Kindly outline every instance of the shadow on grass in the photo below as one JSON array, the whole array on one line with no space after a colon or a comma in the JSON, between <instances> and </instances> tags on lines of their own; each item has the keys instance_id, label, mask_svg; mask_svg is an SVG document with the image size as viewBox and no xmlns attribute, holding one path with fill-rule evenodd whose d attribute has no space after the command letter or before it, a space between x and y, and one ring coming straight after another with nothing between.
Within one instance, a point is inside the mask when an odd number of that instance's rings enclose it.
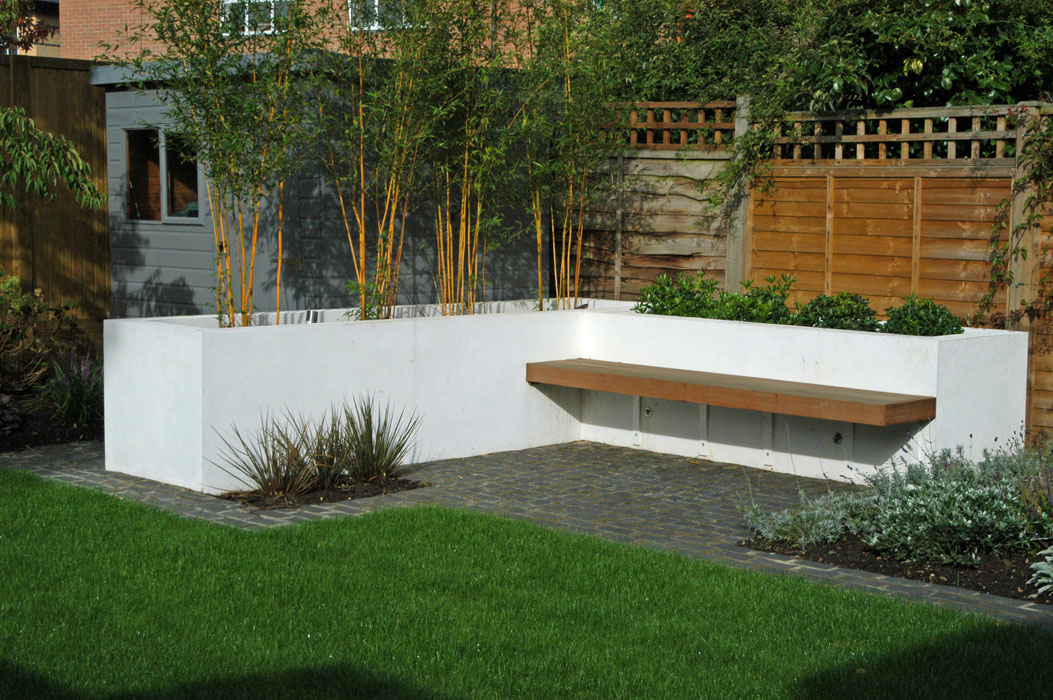
<instances>
[{"instance_id":1,"label":"shadow on grass","mask_svg":"<svg viewBox=\"0 0 1053 700\"><path fill-rule=\"evenodd\" d=\"M0 697L23 700L171 700L179 699L210 700L304 699L319 700L345 698L445 700L449 697L421 688L407 685L398 680L374 672L343 666L331 666L208 680L142 691L89 693L72 689L62 684L4 661L0 661Z\"/></svg>"},{"instance_id":2,"label":"shadow on grass","mask_svg":"<svg viewBox=\"0 0 1053 700\"><path fill-rule=\"evenodd\" d=\"M787 695L798 698L1032 698L1043 697L1053 685L1053 634L1011 626L1005 626L941 637L932 643L907 647L895 653L832 667L799 679Z\"/></svg>"}]
</instances>

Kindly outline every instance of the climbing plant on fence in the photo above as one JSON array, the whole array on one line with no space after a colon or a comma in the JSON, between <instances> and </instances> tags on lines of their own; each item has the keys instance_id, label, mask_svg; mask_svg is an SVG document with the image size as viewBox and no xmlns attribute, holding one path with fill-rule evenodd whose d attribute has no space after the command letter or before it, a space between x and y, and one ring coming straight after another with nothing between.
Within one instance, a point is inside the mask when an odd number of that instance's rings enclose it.
<instances>
[{"instance_id":1,"label":"climbing plant on fence","mask_svg":"<svg viewBox=\"0 0 1053 700\"><path fill-rule=\"evenodd\" d=\"M1020 151L1016 154L1018 175L1012 183L1010 196L1000 203L990 239L990 254L991 270L988 288L973 319L974 324L984 323L1004 327L1025 318L1030 321L1047 320L1053 308L1053 286L1050 275L1051 252L1045 238L1039 234L1038 245L1032 245L1031 238L1039 228L1053 201L1053 110L1048 106L1020 105L1015 115L1023 135ZM1038 284L1021 298L1019 305L1003 313L993 310L995 297L1013 285L1028 281L1015 279L1014 263L1026 262L1029 256L1038 256L1030 264L1038 267Z\"/></svg>"}]
</instances>

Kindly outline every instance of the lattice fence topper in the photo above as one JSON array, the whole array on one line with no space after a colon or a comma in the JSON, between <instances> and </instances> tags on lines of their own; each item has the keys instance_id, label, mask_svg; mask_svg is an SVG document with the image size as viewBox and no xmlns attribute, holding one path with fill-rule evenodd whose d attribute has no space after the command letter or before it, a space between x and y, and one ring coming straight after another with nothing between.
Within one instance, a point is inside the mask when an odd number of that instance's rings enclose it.
<instances>
[{"instance_id":1,"label":"lattice fence topper","mask_svg":"<svg viewBox=\"0 0 1053 700\"><path fill-rule=\"evenodd\" d=\"M625 127L616 131L617 139L631 148L642 148L664 150L676 150L687 148L702 150L724 150L730 148L734 141L736 101L703 102L639 102L627 105L628 117Z\"/></svg>"},{"instance_id":2,"label":"lattice fence topper","mask_svg":"<svg viewBox=\"0 0 1053 700\"><path fill-rule=\"evenodd\" d=\"M996 164L1011 165L1015 156L1019 108L1011 106L966 106L962 107L900 109L883 111L848 111L825 113L802 112L789 114L784 122L778 126L775 147L775 161L828 160L876 161L900 160L981 160Z\"/></svg>"},{"instance_id":3,"label":"lattice fence topper","mask_svg":"<svg viewBox=\"0 0 1053 700\"><path fill-rule=\"evenodd\" d=\"M1014 165L1021 112L1026 108L1035 113L1049 114L1048 104L1022 103L1018 105L901 108L890 110L851 110L825 113L791 112L776 126L775 161L784 163L806 161L892 162L899 161L974 161L989 165ZM633 149L723 151L733 147L736 125L737 103L733 101L697 102L652 102L624 104L625 118L611 133L623 144Z\"/></svg>"}]
</instances>

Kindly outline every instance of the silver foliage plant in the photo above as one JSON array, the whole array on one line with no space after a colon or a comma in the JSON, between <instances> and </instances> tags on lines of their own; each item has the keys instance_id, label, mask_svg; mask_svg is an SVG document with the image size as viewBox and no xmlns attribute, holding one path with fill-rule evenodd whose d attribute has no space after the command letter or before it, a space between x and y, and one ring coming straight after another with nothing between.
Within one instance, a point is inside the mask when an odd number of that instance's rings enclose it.
<instances>
[{"instance_id":1,"label":"silver foliage plant","mask_svg":"<svg viewBox=\"0 0 1053 700\"><path fill-rule=\"evenodd\" d=\"M1027 583L1037 586L1039 593L1045 593L1053 591L1053 546L1040 552L1039 555L1045 559L1031 565L1031 569L1035 572Z\"/></svg>"},{"instance_id":2,"label":"silver foliage plant","mask_svg":"<svg viewBox=\"0 0 1053 700\"><path fill-rule=\"evenodd\" d=\"M800 548L836 541L847 534L859 535L870 547L904 560L926 559L949 563L972 564L984 554L1018 550L1032 550L1053 538L1053 463L1046 459L1048 445L1026 448L1016 442L999 451L985 453L980 460L968 460L961 451L944 451L930 456L925 464L912 464L874 474L858 493L832 494L809 500L802 495L800 507L770 514L752 502L742 508L748 527L764 540L787 543ZM1032 582L1040 582L1053 591L1053 548L1045 550L1046 562L1037 564Z\"/></svg>"}]
</instances>

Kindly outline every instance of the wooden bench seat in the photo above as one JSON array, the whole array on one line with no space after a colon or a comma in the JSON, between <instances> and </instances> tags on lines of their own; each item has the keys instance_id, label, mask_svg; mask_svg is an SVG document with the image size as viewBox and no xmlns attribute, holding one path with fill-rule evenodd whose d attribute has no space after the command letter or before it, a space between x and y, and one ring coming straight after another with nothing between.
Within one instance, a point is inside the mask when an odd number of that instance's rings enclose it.
<instances>
[{"instance_id":1,"label":"wooden bench seat","mask_svg":"<svg viewBox=\"0 0 1053 700\"><path fill-rule=\"evenodd\" d=\"M526 363L526 381L535 383L694 403L880 426L886 426L934 419L936 414L936 398L767 379L583 359Z\"/></svg>"}]
</instances>

